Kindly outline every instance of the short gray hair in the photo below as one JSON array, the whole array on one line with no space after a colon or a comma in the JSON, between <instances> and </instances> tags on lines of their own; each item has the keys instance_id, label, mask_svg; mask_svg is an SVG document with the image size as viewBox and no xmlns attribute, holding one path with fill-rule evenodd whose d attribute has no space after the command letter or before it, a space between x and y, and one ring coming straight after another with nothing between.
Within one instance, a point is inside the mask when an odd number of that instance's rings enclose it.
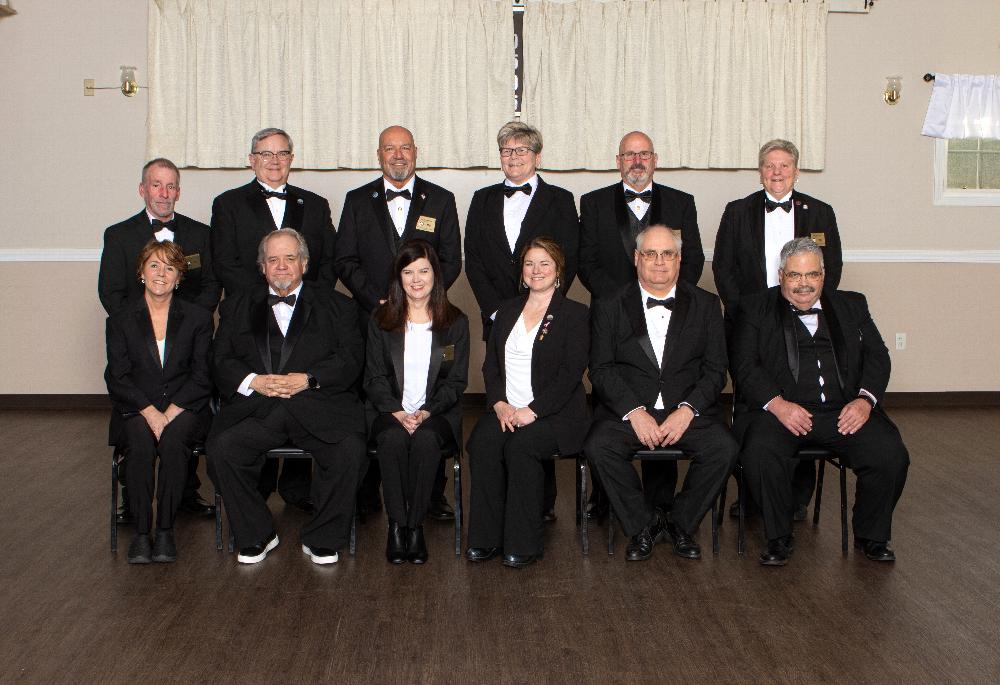
<instances>
[{"instance_id":1,"label":"short gray hair","mask_svg":"<svg viewBox=\"0 0 1000 685\"><path fill-rule=\"evenodd\" d=\"M655 224L646 227L637 234L635 241L636 251L641 251L642 247L642 243L647 232L653 229L659 228L669 230L675 242L677 251L682 252L682 241L680 229L675 229L664 224Z\"/></svg>"},{"instance_id":2,"label":"short gray hair","mask_svg":"<svg viewBox=\"0 0 1000 685\"><path fill-rule=\"evenodd\" d=\"M142 167L141 178L141 184L145 185L147 173L151 168L158 167L166 168L173 171L177 176L179 186L180 172L177 166L170 160L166 158L160 157L149 161Z\"/></svg>"},{"instance_id":3,"label":"short gray hair","mask_svg":"<svg viewBox=\"0 0 1000 685\"><path fill-rule=\"evenodd\" d=\"M260 242L258 247L257 264L262 269L265 263L267 246L270 240L276 237L283 236L290 236L295 238L298 244L298 252L300 260L304 263L308 261L309 257L309 253L308 246L304 237L301 233L294 229L290 228L280 228L265 235Z\"/></svg>"},{"instance_id":4,"label":"short gray hair","mask_svg":"<svg viewBox=\"0 0 1000 685\"><path fill-rule=\"evenodd\" d=\"M796 169L798 168L799 158L799 152L795 144L789 141L781 139L774 139L764 144L760 149L758 157L758 168L762 168L764 163L765 157L771 152L778 150L786 152L793 157L793 163Z\"/></svg>"},{"instance_id":5,"label":"short gray hair","mask_svg":"<svg viewBox=\"0 0 1000 685\"><path fill-rule=\"evenodd\" d=\"M784 271L788 258L797 254L806 253L818 254L822 269L824 265L823 253L818 243L809 237L800 237L787 242L782 248L779 255L779 268Z\"/></svg>"},{"instance_id":6,"label":"short gray hair","mask_svg":"<svg viewBox=\"0 0 1000 685\"><path fill-rule=\"evenodd\" d=\"M286 138L288 144L288 148L290 152L294 151L293 141L287 132L279 128L270 127L259 130L251 139L250 153L254 153L256 144L262 140L273 135L280 135Z\"/></svg>"},{"instance_id":7,"label":"short gray hair","mask_svg":"<svg viewBox=\"0 0 1000 685\"><path fill-rule=\"evenodd\" d=\"M502 126L497 135L497 139L498 147L504 147L504 145L513 139L520 139L524 140L527 146L536 154L541 153L543 145L542 135L539 130L525 123L516 121L511 121Z\"/></svg>"}]
</instances>

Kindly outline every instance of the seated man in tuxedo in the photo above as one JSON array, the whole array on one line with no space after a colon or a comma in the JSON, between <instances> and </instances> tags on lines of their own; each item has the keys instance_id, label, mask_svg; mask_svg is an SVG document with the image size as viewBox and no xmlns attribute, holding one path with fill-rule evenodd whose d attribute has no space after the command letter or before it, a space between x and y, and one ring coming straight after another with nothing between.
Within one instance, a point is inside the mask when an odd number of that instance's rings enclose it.
<instances>
[{"instance_id":1,"label":"seated man in tuxedo","mask_svg":"<svg viewBox=\"0 0 1000 685\"><path fill-rule=\"evenodd\" d=\"M520 258L524 246L538 236L549 236L562 248L565 259L564 275L557 289L566 296L576 274L579 237L579 224L573 196L568 190L549 184L535 172L540 162L543 142L541 132L526 123L512 121L502 126L497 136L501 169L505 177L503 182L477 190L472 199L465 228L465 268L469 282L480 308L483 325L483 340L488 340L493 321L501 303L523 293ZM545 495L543 505L543 517L548 523L555 520L554 506L556 497L555 462L549 460L542 462L545 473Z\"/></svg>"},{"instance_id":2,"label":"seated man in tuxedo","mask_svg":"<svg viewBox=\"0 0 1000 685\"><path fill-rule=\"evenodd\" d=\"M429 242L438 254L445 287L450 288L460 274L462 265L461 240L454 194L415 175L418 148L410 131L400 126L390 126L380 133L376 155L383 175L373 181L347 193L338 230L336 272L362 309L362 332L366 332L371 314L387 296L390 283L396 276L391 270L398 248L408 239L419 238ZM378 493L380 476L377 462L373 462L359 496L359 509L362 514L382 508ZM453 520L454 513L444 496L445 477L442 463L436 482L428 515L439 520Z\"/></svg>"},{"instance_id":3,"label":"seated man in tuxedo","mask_svg":"<svg viewBox=\"0 0 1000 685\"><path fill-rule=\"evenodd\" d=\"M720 301L716 296L679 279L682 241L670 228L658 225L639 232L633 256L638 278L613 296L598 298L593 304L590 377L599 404L583 450L605 485L610 502L630 540L625 558L631 561L648 560L657 542L669 535L675 553L686 558L700 558L700 547L693 536L736 462L738 445L719 414L718 399L724 386L727 360ZM630 458L636 450L675 447L692 456L683 487L668 514L649 504Z\"/></svg>"},{"instance_id":4,"label":"seated man in tuxedo","mask_svg":"<svg viewBox=\"0 0 1000 685\"><path fill-rule=\"evenodd\" d=\"M144 290L136 275L137 261L141 251L150 239L155 238L160 242L169 240L177 244L184 252L187 270L176 292L177 297L214 312L221 296L221 288L214 274L209 244L209 226L175 212L175 206L181 195L179 170L173 162L164 158L156 158L143 165L138 192L146 207L137 214L106 229L98 279L98 291L101 302L110 317L142 299ZM197 473L197 458L189 460L184 493L178 511L209 517L214 516L214 506L207 503L199 495L200 480ZM119 523L131 523L132 515L128 506L129 499L123 486L123 507L118 516ZM122 462L120 476L124 484L127 464Z\"/></svg>"},{"instance_id":5,"label":"seated man in tuxedo","mask_svg":"<svg viewBox=\"0 0 1000 685\"><path fill-rule=\"evenodd\" d=\"M685 249L678 280L697 286L705 261L698 225L694 199L690 194L653 182L658 157L649 135L634 130L621 138L616 161L622 182L582 195L580 205L580 238L579 277L594 298L615 297L622 286L635 281L634 244L639 232L652 225L663 224L678 230ZM642 462L643 479L647 484L645 495L650 505L666 510L671 508L677 476L676 464L672 462ZM590 517L600 519L606 514L607 504L599 481L595 479L590 508ZM662 487L649 487L650 482L660 483Z\"/></svg>"},{"instance_id":6,"label":"seated man in tuxedo","mask_svg":"<svg viewBox=\"0 0 1000 685\"><path fill-rule=\"evenodd\" d=\"M226 508L239 548L239 563L259 563L279 542L267 504L257 485L266 450L290 444L310 452L316 465L311 491L316 511L300 532L303 550L317 565L337 562L339 549L348 542L355 506L355 494L367 464L362 407L354 390L363 366L363 347L355 304L349 298L301 279L310 264L306 240L295 229L279 229L262 238L258 260L268 285L223 301L214 354L214 377L223 403L207 445L211 475L225 499Z\"/></svg>"},{"instance_id":7,"label":"seated man in tuxedo","mask_svg":"<svg viewBox=\"0 0 1000 685\"><path fill-rule=\"evenodd\" d=\"M890 547L892 513L904 487L910 458L898 431L881 407L890 374L890 356L868 310L866 299L858 293L825 288L822 247L806 236L788 241L779 254L779 285L741 300L731 371L742 396L733 418L743 434L741 458L751 494L761 507L768 545L759 558L762 565L785 565L793 549L792 522L794 507L793 476L798 448L813 445L831 449L858 478L853 519L855 543L870 560L891 562L896 558Z\"/></svg>"},{"instance_id":8,"label":"seated man in tuxedo","mask_svg":"<svg viewBox=\"0 0 1000 685\"><path fill-rule=\"evenodd\" d=\"M213 201L211 227L212 251L217 272L228 298L261 288L264 282L257 261L258 246L265 235L282 227L293 228L305 238L311 258L310 268L303 278L330 293L336 285L333 262L336 237L328 201L321 196L288 183L294 155L293 141L288 133L278 128L264 128L251 138L248 162L256 177L247 184L222 193ZM279 479L277 459L269 459L264 468L259 486L265 498L276 490L284 501L309 513L314 509L310 496L311 464L305 460L288 460L282 466Z\"/></svg>"}]
</instances>

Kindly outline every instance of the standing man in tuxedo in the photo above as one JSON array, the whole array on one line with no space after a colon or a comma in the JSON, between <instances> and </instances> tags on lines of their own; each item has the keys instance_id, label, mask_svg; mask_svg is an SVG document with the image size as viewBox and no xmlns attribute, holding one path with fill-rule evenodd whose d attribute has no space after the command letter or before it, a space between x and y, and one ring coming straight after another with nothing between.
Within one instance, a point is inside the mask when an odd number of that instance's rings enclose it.
<instances>
[{"instance_id":1,"label":"standing man in tuxedo","mask_svg":"<svg viewBox=\"0 0 1000 685\"><path fill-rule=\"evenodd\" d=\"M222 193L213 201L211 241L215 268L228 297L264 289L264 281L256 262L258 246L264 236L280 228L293 228L305 237L311 257L311 266L304 278L324 290L332 292L336 283L333 262L336 238L328 201L319 195L288 184L294 153L293 141L286 132L278 128L264 128L252 137L248 159L255 176L248 184ZM307 460L290 460L285 463L278 479L278 460L268 460L261 477L261 492L266 497L277 489L284 501L308 512L312 512L313 504L309 498L311 465Z\"/></svg>"},{"instance_id":2,"label":"standing man in tuxedo","mask_svg":"<svg viewBox=\"0 0 1000 685\"><path fill-rule=\"evenodd\" d=\"M360 305L363 331L367 331L367 324L371 314L387 296L390 283L394 277L392 266L400 245L410 238L421 238L433 246L439 257L445 288L450 288L460 274L462 265L460 233L454 194L415 175L418 148L410 131L402 126L391 126L380 132L377 156L382 173L381 177L349 192L346 196L339 227L336 260L336 273ZM373 463L359 494L359 506L362 513L378 511L381 507L378 491L380 476L377 463ZM455 514L443 495L445 481L443 464L439 471L428 515L439 520L452 520Z\"/></svg>"},{"instance_id":3,"label":"standing man in tuxedo","mask_svg":"<svg viewBox=\"0 0 1000 685\"><path fill-rule=\"evenodd\" d=\"M611 504L630 540L626 557L630 561L648 560L655 544L667 535L677 556L699 559L701 549L693 536L736 462L739 447L719 413L718 398L725 384L727 361L721 308L718 297L678 278L682 267L682 242L671 229L657 225L639 232L633 256L638 278L613 295L595 299L592 323L590 377L599 405L583 450L604 482ZM679 448L692 457L682 490L674 499L672 509L665 514L643 497L643 487L660 486L645 477L642 485L630 461L634 451L668 446Z\"/></svg>"},{"instance_id":4,"label":"standing man in tuxedo","mask_svg":"<svg viewBox=\"0 0 1000 685\"><path fill-rule=\"evenodd\" d=\"M731 342L742 298L779 284L779 254L783 246L793 238L810 237L820 246L826 267L825 278L828 289L835 289L839 286L842 270L842 256L840 236L834 212L830 205L794 190L799 174L798 166L799 152L794 143L776 138L764 144L759 151L759 170L762 189L744 198L730 202L725 209L716 238L713 266L714 282L724 305L727 338ZM816 468L812 462L802 460L796 468L795 486L796 498L795 520L804 521L815 484ZM732 510L738 514L739 503L735 502Z\"/></svg>"},{"instance_id":5,"label":"standing man in tuxedo","mask_svg":"<svg viewBox=\"0 0 1000 685\"><path fill-rule=\"evenodd\" d=\"M579 276L594 299L615 295L622 286L635 281L634 248L637 235L648 226L663 224L678 230L685 249L678 279L694 286L699 282L705 261L697 220L697 213L693 196L678 190L652 182L658 159L652 140L644 132L634 131L625 135L620 142L616 163L623 181L581 196L581 219ZM665 510L671 509L677 476L676 464L671 462L642 462L642 468L646 499L652 506ZM607 506L600 483L595 480L589 515L600 519L606 514ZM660 488L649 487L650 480L662 483Z\"/></svg>"},{"instance_id":6,"label":"standing man in tuxedo","mask_svg":"<svg viewBox=\"0 0 1000 685\"><path fill-rule=\"evenodd\" d=\"M214 312L220 298L221 288L214 275L209 239L209 227L174 211L180 196L180 172L173 162L164 158L156 158L144 164L138 191L146 206L138 214L106 229L98 279L98 291L101 302L110 317L143 298L143 288L136 276L137 261L141 251L150 239L174 241L184 252L187 270L175 296ZM185 488L179 510L201 516L214 516L214 506L207 503L199 495L200 480L197 474L197 458L189 460ZM128 523L133 519L123 487L123 507L117 516L120 523Z\"/></svg>"},{"instance_id":7,"label":"standing man in tuxedo","mask_svg":"<svg viewBox=\"0 0 1000 685\"><path fill-rule=\"evenodd\" d=\"M853 521L855 543L870 560L894 562L895 556L890 547L892 513L904 487L910 459L898 431L882 407L890 372L890 358L884 342L869 313L865 297L859 293L824 288L823 250L813 239L804 236L786 243L779 255L779 285L742 299L733 352L732 371L742 402L737 405L734 422L742 426L743 440L741 457L749 490L761 507L768 544L759 559L763 565L785 565L793 548L792 523L795 500L792 485L797 449L814 444L833 451L858 476Z\"/></svg>"},{"instance_id":8,"label":"standing man in tuxedo","mask_svg":"<svg viewBox=\"0 0 1000 685\"><path fill-rule=\"evenodd\" d=\"M265 236L260 243L258 260L268 288L254 289L223 301L214 354L214 377L222 402L207 445L212 477L222 493L239 548L238 561L247 564L261 562L279 542L266 502L257 488L266 450L290 443L310 452L317 466L311 494L317 511L301 530L302 551L316 564L336 563L341 548L348 542L355 506L355 494L367 464L363 412L355 388L363 366L363 345L354 301L313 281L302 282L310 266L307 242L295 229L280 229Z\"/></svg>"},{"instance_id":9,"label":"standing man in tuxedo","mask_svg":"<svg viewBox=\"0 0 1000 685\"><path fill-rule=\"evenodd\" d=\"M524 245L540 235L549 236L561 247L566 261L565 274L559 287L561 294L566 295L576 274L579 244L579 226L574 198L568 190L546 183L536 172L541 159L542 135L536 128L522 122L509 122L502 127L497 136L501 168L505 177L503 182L480 189L473 195L465 228L466 273L480 308L483 325L483 339L488 340L493 321L501 303L522 293L520 255ZM544 520L555 521L554 505L556 496L554 461L543 461L545 475Z\"/></svg>"}]
</instances>

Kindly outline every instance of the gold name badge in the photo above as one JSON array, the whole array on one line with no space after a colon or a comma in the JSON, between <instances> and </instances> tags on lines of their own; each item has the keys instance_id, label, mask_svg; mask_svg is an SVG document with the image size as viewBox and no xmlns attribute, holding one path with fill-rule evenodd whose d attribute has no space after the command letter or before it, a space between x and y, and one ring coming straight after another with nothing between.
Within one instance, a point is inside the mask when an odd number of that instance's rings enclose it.
<instances>
[{"instance_id":1,"label":"gold name badge","mask_svg":"<svg viewBox=\"0 0 1000 685\"><path fill-rule=\"evenodd\" d=\"M816 233L811 233L810 237L817 245L824 248L826 244L825 239L825 233L821 232Z\"/></svg>"},{"instance_id":2,"label":"gold name badge","mask_svg":"<svg viewBox=\"0 0 1000 685\"><path fill-rule=\"evenodd\" d=\"M452 344L444 347L442 353L442 357L443 361L453 361L455 356L455 346Z\"/></svg>"},{"instance_id":3,"label":"gold name badge","mask_svg":"<svg viewBox=\"0 0 1000 685\"><path fill-rule=\"evenodd\" d=\"M189 270L193 269L197 269L201 268L201 258L200 253L196 253L191 255L186 255L185 258L186 263Z\"/></svg>"},{"instance_id":4,"label":"gold name badge","mask_svg":"<svg viewBox=\"0 0 1000 685\"><path fill-rule=\"evenodd\" d=\"M432 217L420 216L415 226L416 230L424 231L433 233L435 231L436 219Z\"/></svg>"}]
</instances>

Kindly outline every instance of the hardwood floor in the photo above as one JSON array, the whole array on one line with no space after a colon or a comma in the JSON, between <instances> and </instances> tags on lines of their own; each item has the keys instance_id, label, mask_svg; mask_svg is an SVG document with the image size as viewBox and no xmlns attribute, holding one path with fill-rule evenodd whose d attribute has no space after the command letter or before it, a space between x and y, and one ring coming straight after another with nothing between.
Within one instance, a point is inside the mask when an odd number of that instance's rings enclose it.
<instances>
[{"instance_id":1,"label":"hardwood floor","mask_svg":"<svg viewBox=\"0 0 1000 685\"><path fill-rule=\"evenodd\" d=\"M699 562L683 561L661 545L648 563L625 563L623 536L613 558L604 552L605 527L592 527L591 555L581 558L574 524L572 462L559 463L558 520L549 530L544 561L520 572L494 562L472 565L454 556L451 524L427 523L430 560L424 567L393 567L384 561L385 527L381 518L359 527L358 555L330 567L315 567L301 552L296 533L305 516L271 499L282 545L258 566L240 567L233 556L215 552L213 522L181 516L177 530L180 559L176 564L133 567L124 562L131 531L122 528L118 556L108 553L109 453L105 410L0 411L0 429L7 443L0 460L2 553L0 557L0 682L34 683L241 682L505 683L828 682L996 683L1000 672L1000 454L1000 409L898 409L893 413L911 453L909 480L894 519L896 565L877 565L854 553L841 557L836 478L827 478L821 524L797 523L796 552L787 568L759 567L759 527L751 524L747 558L736 557L736 522L727 519L722 529L722 554L712 558L707 520L699 533L707 555Z\"/></svg>"}]
</instances>

